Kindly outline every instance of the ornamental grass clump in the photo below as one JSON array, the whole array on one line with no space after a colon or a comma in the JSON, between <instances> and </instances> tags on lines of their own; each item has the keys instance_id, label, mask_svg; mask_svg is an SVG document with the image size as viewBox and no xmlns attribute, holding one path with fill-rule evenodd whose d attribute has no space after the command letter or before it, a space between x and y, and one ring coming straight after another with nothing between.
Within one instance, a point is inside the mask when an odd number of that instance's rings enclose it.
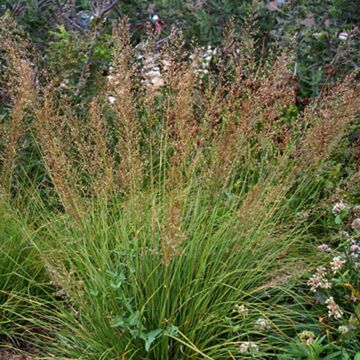
<instances>
[{"instance_id":1,"label":"ornamental grass clump","mask_svg":"<svg viewBox=\"0 0 360 360\"><path fill-rule=\"evenodd\" d=\"M301 331L301 324L310 316L303 297L294 291L294 284L312 265L310 222L297 215L314 205L322 194L317 182L319 173L324 171L334 148L358 116L355 100L360 94L360 88L353 75L339 83L328 85L328 90L302 111L297 107L292 72L294 60L291 50L273 54L266 61L250 33L238 41L230 28L227 43L209 63L207 73L197 72L179 31L173 32L168 45L158 48L151 36L144 48L145 53L157 49L162 83L154 88L146 80L125 24L121 22L114 32L113 61L107 81L89 103L79 105L61 86L55 73L40 73L37 87L22 87L29 99L27 109L31 114L28 127L41 154L41 166L45 169L53 202L41 197L36 184L24 195L38 211L33 220L36 229L32 243L38 252L54 290L52 308L38 321L53 340L41 343L46 352L59 358L120 359L225 359L249 356L268 359L280 352L284 343ZM315 291L324 284L325 274L318 272L310 284ZM11 60L12 48L4 48L5 59ZM14 77L21 79L25 75L21 69ZM12 109L20 117L21 110Z\"/></svg>"}]
</instances>

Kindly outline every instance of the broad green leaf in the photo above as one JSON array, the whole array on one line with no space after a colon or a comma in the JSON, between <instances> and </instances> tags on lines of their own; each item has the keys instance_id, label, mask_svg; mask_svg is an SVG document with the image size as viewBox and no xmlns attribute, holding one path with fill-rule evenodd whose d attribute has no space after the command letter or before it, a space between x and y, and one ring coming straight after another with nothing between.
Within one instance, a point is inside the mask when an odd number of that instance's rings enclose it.
<instances>
[{"instance_id":1,"label":"broad green leaf","mask_svg":"<svg viewBox=\"0 0 360 360\"><path fill-rule=\"evenodd\" d=\"M139 324L140 316L141 316L140 311L136 311L132 313L127 320L128 325L131 327L132 327Z\"/></svg>"},{"instance_id":2,"label":"broad green leaf","mask_svg":"<svg viewBox=\"0 0 360 360\"><path fill-rule=\"evenodd\" d=\"M150 348L152 344L156 339L162 332L164 330L160 329L156 329L151 331L145 335L145 349L148 353L150 349Z\"/></svg>"},{"instance_id":3,"label":"broad green leaf","mask_svg":"<svg viewBox=\"0 0 360 360\"><path fill-rule=\"evenodd\" d=\"M122 317L119 317L115 318L111 321L110 326L114 328L119 327L124 327L125 323L124 319Z\"/></svg>"},{"instance_id":4,"label":"broad green leaf","mask_svg":"<svg viewBox=\"0 0 360 360\"><path fill-rule=\"evenodd\" d=\"M91 295L96 297L96 295L97 297L99 293L97 289L92 289L89 291Z\"/></svg>"},{"instance_id":5,"label":"broad green leaf","mask_svg":"<svg viewBox=\"0 0 360 360\"><path fill-rule=\"evenodd\" d=\"M174 326L167 327L165 330L167 334L174 336L178 335L178 331L179 331L178 327L177 327L173 325Z\"/></svg>"}]
</instances>

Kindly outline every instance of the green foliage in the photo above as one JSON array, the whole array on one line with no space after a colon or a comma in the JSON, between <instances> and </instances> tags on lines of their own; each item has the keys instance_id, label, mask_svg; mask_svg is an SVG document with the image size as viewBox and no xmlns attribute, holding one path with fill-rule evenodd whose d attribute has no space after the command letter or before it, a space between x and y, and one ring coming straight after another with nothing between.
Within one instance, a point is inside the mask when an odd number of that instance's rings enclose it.
<instances>
[{"instance_id":1,"label":"green foliage","mask_svg":"<svg viewBox=\"0 0 360 360\"><path fill-rule=\"evenodd\" d=\"M111 45L112 41L111 36L105 33L98 34L96 29L93 34L85 36L75 31L68 30L62 25L57 30L51 32L53 39L50 43L45 58L45 65L52 76L60 82L63 93L68 94L83 103L87 103L102 87L104 83L104 73L106 72L111 59Z\"/></svg>"},{"instance_id":2,"label":"green foliage","mask_svg":"<svg viewBox=\"0 0 360 360\"><path fill-rule=\"evenodd\" d=\"M279 356L279 359L294 359L319 360L321 359L324 360L336 359L347 360L351 359L346 350L337 347L330 343L326 343L326 336L322 336L314 339L308 344L301 341L297 340L289 344L287 354Z\"/></svg>"},{"instance_id":3,"label":"green foliage","mask_svg":"<svg viewBox=\"0 0 360 360\"><path fill-rule=\"evenodd\" d=\"M25 341L26 337L26 326L30 326L29 317L35 304L42 292L39 286L42 282L43 266L39 261L35 248L31 246L30 235L25 222L20 216L5 204L2 199L0 206L0 249L1 253L0 264L0 338L16 340L16 335L22 334Z\"/></svg>"},{"instance_id":4,"label":"green foliage","mask_svg":"<svg viewBox=\"0 0 360 360\"><path fill-rule=\"evenodd\" d=\"M284 251L289 252L286 263L297 260L291 254L296 254L304 241L303 230L296 228L285 234L275 234L282 222L281 211L261 224L251 237L243 237L237 219L236 204L229 209L224 203L212 204L207 202L205 193L199 192L187 197L183 211L183 222L180 226L183 233L188 234L170 262L166 264L162 250L166 235L166 199L150 194L128 203L113 202L112 208L101 204L94 204L92 213L85 215L80 226L68 219L53 218L40 237L34 240L41 248L56 276L58 285L66 291L66 302L72 303L71 308L58 304L62 327L58 330L55 343L44 344L50 352L76 358L84 355L90 358L113 358L121 354L142 359L170 359L201 355L210 359L227 359L230 352L237 356L240 344L251 340L259 344L259 358L265 358L284 342L284 333L293 334L302 321L306 313L302 300L296 294L291 292L291 285L282 283L281 272L285 264L278 256ZM260 317L266 317L268 325L264 328L259 328L257 322ZM249 309L241 313L235 304L242 304ZM286 295L288 303L282 302Z\"/></svg>"},{"instance_id":5,"label":"green foliage","mask_svg":"<svg viewBox=\"0 0 360 360\"><path fill-rule=\"evenodd\" d=\"M358 30L354 31L352 38L350 34L358 24L346 10L348 3L340 1L336 2L330 1L306 0L305 1L285 2L285 6L280 6L274 11L275 19L272 34L279 38L281 43L294 43L297 55L297 66L294 72L299 76L301 88L300 97L315 96L326 89L327 84L350 70L358 67L359 59L357 50L360 44ZM345 36L343 41L341 35Z\"/></svg>"}]
</instances>

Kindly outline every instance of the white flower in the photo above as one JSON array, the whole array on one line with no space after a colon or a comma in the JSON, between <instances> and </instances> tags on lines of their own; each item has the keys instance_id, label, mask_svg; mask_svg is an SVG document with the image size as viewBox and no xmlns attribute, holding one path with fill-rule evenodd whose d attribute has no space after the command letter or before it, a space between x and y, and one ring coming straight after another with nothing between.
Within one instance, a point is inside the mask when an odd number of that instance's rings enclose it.
<instances>
[{"instance_id":1,"label":"white flower","mask_svg":"<svg viewBox=\"0 0 360 360\"><path fill-rule=\"evenodd\" d=\"M159 88L163 86L164 86L165 82L164 81L161 77L155 77L151 79L151 83L154 88Z\"/></svg>"},{"instance_id":2,"label":"white flower","mask_svg":"<svg viewBox=\"0 0 360 360\"><path fill-rule=\"evenodd\" d=\"M109 95L108 100L110 104L114 104L116 100L117 99L113 96L110 96Z\"/></svg>"},{"instance_id":3,"label":"white flower","mask_svg":"<svg viewBox=\"0 0 360 360\"><path fill-rule=\"evenodd\" d=\"M335 256L330 264L332 270L334 274L335 274L342 268L346 261L342 259L338 256Z\"/></svg>"},{"instance_id":4,"label":"white flower","mask_svg":"<svg viewBox=\"0 0 360 360\"><path fill-rule=\"evenodd\" d=\"M356 242L358 241L353 240L351 243L350 249L351 253L351 256L356 258L359 257L360 251L360 245Z\"/></svg>"},{"instance_id":5,"label":"white flower","mask_svg":"<svg viewBox=\"0 0 360 360\"><path fill-rule=\"evenodd\" d=\"M155 60L153 56L145 56L144 63L147 65L151 65L151 67L154 63L156 59Z\"/></svg>"},{"instance_id":6,"label":"white flower","mask_svg":"<svg viewBox=\"0 0 360 360\"><path fill-rule=\"evenodd\" d=\"M247 315L249 311L243 304L239 305L240 304L235 304L234 309L233 311L239 313L241 315Z\"/></svg>"},{"instance_id":7,"label":"white flower","mask_svg":"<svg viewBox=\"0 0 360 360\"><path fill-rule=\"evenodd\" d=\"M152 16L152 21L155 22L159 20L159 16L155 14L155 15Z\"/></svg>"},{"instance_id":8,"label":"white flower","mask_svg":"<svg viewBox=\"0 0 360 360\"><path fill-rule=\"evenodd\" d=\"M343 41L347 41L349 37L349 34L346 32L341 32L340 34L339 32L338 38Z\"/></svg>"},{"instance_id":9,"label":"white flower","mask_svg":"<svg viewBox=\"0 0 360 360\"><path fill-rule=\"evenodd\" d=\"M338 332L341 334L345 334L349 332L349 328L346 326L342 325L338 327Z\"/></svg>"},{"instance_id":10,"label":"white flower","mask_svg":"<svg viewBox=\"0 0 360 360\"><path fill-rule=\"evenodd\" d=\"M345 210L347 205L341 200L341 201L337 203L333 206L332 211L335 214L337 214L341 213L344 209Z\"/></svg>"},{"instance_id":11,"label":"white flower","mask_svg":"<svg viewBox=\"0 0 360 360\"><path fill-rule=\"evenodd\" d=\"M310 214L309 211L301 211L297 213L297 217L302 220L304 220L308 219Z\"/></svg>"},{"instance_id":12,"label":"white flower","mask_svg":"<svg viewBox=\"0 0 360 360\"><path fill-rule=\"evenodd\" d=\"M334 317L335 319L339 319L342 317L343 313L343 312L340 308L335 302L333 298L334 297L329 297L325 302L325 303L327 306L328 312L328 316L330 317Z\"/></svg>"},{"instance_id":13,"label":"white flower","mask_svg":"<svg viewBox=\"0 0 360 360\"><path fill-rule=\"evenodd\" d=\"M245 342L241 344L240 347L240 353L247 353L249 349L249 343L247 342Z\"/></svg>"},{"instance_id":14,"label":"white flower","mask_svg":"<svg viewBox=\"0 0 360 360\"><path fill-rule=\"evenodd\" d=\"M353 302L353 303L357 302L357 297L353 295L350 295L349 300Z\"/></svg>"},{"instance_id":15,"label":"white flower","mask_svg":"<svg viewBox=\"0 0 360 360\"><path fill-rule=\"evenodd\" d=\"M208 74L209 71L206 69L199 69L198 72L200 74Z\"/></svg>"},{"instance_id":16,"label":"white flower","mask_svg":"<svg viewBox=\"0 0 360 360\"><path fill-rule=\"evenodd\" d=\"M242 342L240 346L240 353L258 352L259 350L258 345L253 342Z\"/></svg>"},{"instance_id":17,"label":"white flower","mask_svg":"<svg viewBox=\"0 0 360 360\"><path fill-rule=\"evenodd\" d=\"M316 272L309 280L307 284L312 292L316 292L317 288L327 289L331 288L331 284L326 277L327 273L325 268L323 267L319 267Z\"/></svg>"},{"instance_id":18,"label":"white flower","mask_svg":"<svg viewBox=\"0 0 360 360\"><path fill-rule=\"evenodd\" d=\"M160 71L156 68L155 68L152 70L147 72L145 75L149 77L161 77L161 75Z\"/></svg>"},{"instance_id":19,"label":"white flower","mask_svg":"<svg viewBox=\"0 0 360 360\"><path fill-rule=\"evenodd\" d=\"M357 219L354 219L351 225L353 229L360 232L360 218L355 218Z\"/></svg>"},{"instance_id":20,"label":"white flower","mask_svg":"<svg viewBox=\"0 0 360 360\"><path fill-rule=\"evenodd\" d=\"M265 331L271 328L271 326L270 321L266 319L261 317L262 318L258 318L255 324L255 327L259 330L261 331Z\"/></svg>"},{"instance_id":21,"label":"white flower","mask_svg":"<svg viewBox=\"0 0 360 360\"><path fill-rule=\"evenodd\" d=\"M315 335L312 331L308 331L306 330L298 334L298 336L301 342L306 345L312 345L315 339Z\"/></svg>"},{"instance_id":22,"label":"white flower","mask_svg":"<svg viewBox=\"0 0 360 360\"><path fill-rule=\"evenodd\" d=\"M164 68L165 69L169 69L171 65L171 64L168 60L164 59L162 61L162 65Z\"/></svg>"},{"instance_id":23,"label":"white flower","mask_svg":"<svg viewBox=\"0 0 360 360\"><path fill-rule=\"evenodd\" d=\"M360 205L355 205L352 209L352 211L356 214L360 215Z\"/></svg>"}]
</instances>

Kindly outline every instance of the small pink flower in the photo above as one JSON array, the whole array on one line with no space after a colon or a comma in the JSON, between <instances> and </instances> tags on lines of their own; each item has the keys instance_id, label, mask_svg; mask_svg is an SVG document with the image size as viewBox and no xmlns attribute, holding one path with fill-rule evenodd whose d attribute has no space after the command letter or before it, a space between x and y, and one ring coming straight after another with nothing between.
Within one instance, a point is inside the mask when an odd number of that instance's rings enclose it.
<instances>
[{"instance_id":1,"label":"small pink flower","mask_svg":"<svg viewBox=\"0 0 360 360\"><path fill-rule=\"evenodd\" d=\"M328 312L328 316L330 317L334 317L335 319L339 319L342 317L343 313L343 312L340 308L335 302L333 298L334 297L329 297L325 302L325 303L327 306Z\"/></svg>"},{"instance_id":2,"label":"small pink flower","mask_svg":"<svg viewBox=\"0 0 360 360\"><path fill-rule=\"evenodd\" d=\"M326 277L327 273L325 268L323 267L319 267L316 272L309 280L307 284L312 292L316 292L317 288L327 289L331 288L331 284Z\"/></svg>"},{"instance_id":3,"label":"small pink flower","mask_svg":"<svg viewBox=\"0 0 360 360\"><path fill-rule=\"evenodd\" d=\"M330 265L334 275L335 274L342 268L346 261L342 259L338 256L334 257Z\"/></svg>"},{"instance_id":4,"label":"small pink flower","mask_svg":"<svg viewBox=\"0 0 360 360\"><path fill-rule=\"evenodd\" d=\"M354 219L351 225L353 229L359 232L360 232L360 218L355 218L357 219Z\"/></svg>"},{"instance_id":5,"label":"small pink flower","mask_svg":"<svg viewBox=\"0 0 360 360\"><path fill-rule=\"evenodd\" d=\"M340 201L333 206L332 211L333 213L337 215L338 214L342 212L342 211L346 209L347 206L342 200Z\"/></svg>"},{"instance_id":6,"label":"small pink flower","mask_svg":"<svg viewBox=\"0 0 360 360\"><path fill-rule=\"evenodd\" d=\"M322 244L318 246L318 249L324 251L324 252L328 252L328 253L332 251L332 249L326 244Z\"/></svg>"}]
</instances>

